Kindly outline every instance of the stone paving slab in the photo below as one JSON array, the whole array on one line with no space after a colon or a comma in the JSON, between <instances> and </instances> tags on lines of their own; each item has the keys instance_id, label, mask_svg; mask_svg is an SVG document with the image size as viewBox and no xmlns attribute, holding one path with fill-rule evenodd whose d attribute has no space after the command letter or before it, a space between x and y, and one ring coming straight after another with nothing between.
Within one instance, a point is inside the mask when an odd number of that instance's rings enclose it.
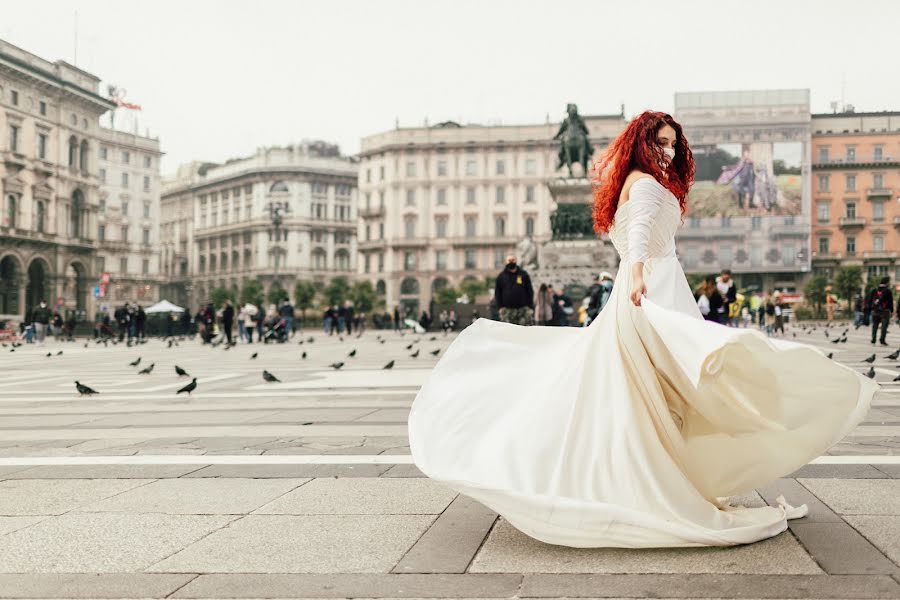
<instances>
[{"instance_id":1,"label":"stone paving slab","mask_svg":"<svg viewBox=\"0 0 900 600\"><path fill-rule=\"evenodd\" d=\"M792 479L809 478L861 479L879 479L890 478L886 473L871 465L807 465L787 476Z\"/></svg>"},{"instance_id":2,"label":"stone paving slab","mask_svg":"<svg viewBox=\"0 0 900 600\"><path fill-rule=\"evenodd\" d=\"M19 530L40 522L51 517L47 516L22 516L14 517L0 516L0 536Z\"/></svg>"},{"instance_id":3,"label":"stone paving slab","mask_svg":"<svg viewBox=\"0 0 900 600\"><path fill-rule=\"evenodd\" d=\"M393 569L394 573L462 573L466 572L472 560L497 518L497 514L473 499L460 494L447 508Z\"/></svg>"},{"instance_id":4,"label":"stone paving slab","mask_svg":"<svg viewBox=\"0 0 900 600\"><path fill-rule=\"evenodd\" d=\"M221 514L244 515L307 483L310 479L270 479L262 480L233 478L229 479L203 478L187 479L160 479L140 488L122 493L114 497L80 507L81 512L113 512L183 514Z\"/></svg>"},{"instance_id":5,"label":"stone paving slab","mask_svg":"<svg viewBox=\"0 0 900 600\"><path fill-rule=\"evenodd\" d=\"M101 480L7 480L0 482L0 515L59 515L89 503L150 483L152 480L133 479L127 480L105 479Z\"/></svg>"},{"instance_id":6,"label":"stone paving slab","mask_svg":"<svg viewBox=\"0 0 900 600\"><path fill-rule=\"evenodd\" d=\"M748 545L723 548L663 548L659 549L573 548L545 544L525 535L501 518L491 532L471 565L470 572L610 573L709 573L732 574L819 574L823 572L791 534L786 532L772 538Z\"/></svg>"},{"instance_id":7,"label":"stone paving slab","mask_svg":"<svg viewBox=\"0 0 900 600\"><path fill-rule=\"evenodd\" d=\"M855 575L833 576L677 574L638 575L622 574L525 574L518 594L519 598L598 598L688 598L795 599L806 598L831 599L900 598L900 584L893 578L886 576L861 576Z\"/></svg>"},{"instance_id":8,"label":"stone paving slab","mask_svg":"<svg viewBox=\"0 0 900 600\"><path fill-rule=\"evenodd\" d=\"M329 514L438 514L444 511L457 495L455 491L444 485L428 479L398 478L318 478L281 496L256 510L254 514L292 514L296 515Z\"/></svg>"},{"instance_id":9,"label":"stone paving slab","mask_svg":"<svg viewBox=\"0 0 900 600\"><path fill-rule=\"evenodd\" d=\"M201 575L173 594L172 598L370 598L511 598L515 596L523 579L522 574L447 574L422 575L368 574L364 575L348 573L338 578L333 576L312 574L281 574L263 575L250 573L238 575Z\"/></svg>"},{"instance_id":10,"label":"stone paving slab","mask_svg":"<svg viewBox=\"0 0 900 600\"><path fill-rule=\"evenodd\" d=\"M142 574L138 573L88 574L0 574L0 599L42 599L73 598L122 599L165 598L195 578L196 574Z\"/></svg>"},{"instance_id":11,"label":"stone paving slab","mask_svg":"<svg viewBox=\"0 0 900 600\"><path fill-rule=\"evenodd\" d=\"M839 514L846 515L871 514L886 515L900 515L900 480L887 479L883 480L860 480L848 481L828 479L803 479L798 481Z\"/></svg>"},{"instance_id":12,"label":"stone paving slab","mask_svg":"<svg viewBox=\"0 0 900 600\"><path fill-rule=\"evenodd\" d=\"M66 465L64 466L49 466L25 467L21 470L7 475L5 479L143 479L153 479L176 478L201 469L204 465Z\"/></svg>"},{"instance_id":13,"label":"stone paving slab","mask_svg":"<svg viewBox=\"0 0 900 600\"><path fill-rule=\"evenodd\" d=\"M900 573L900 569L875 546L847 523L790 523L790 529L809 554L826 573L839 575L860 574L881 574L892 575Z\"/></svg>"},{"instance_id":14,"label":"stone paving slab","mask_svg":"<svg viewBox=\"0 0 900 600\"><path fill-rule=\"evenodd\" d=\"M433 522L434 515L317 515L297 516L275 515L248 515L146 570L153 572L237 573L388 573Z\"/></svg>"},{"instance_id":15,"label":"stone paving slab","mask_svg":"<svg viewBox=\"0 0 900 600\"><path fill-rule=\"evenodd\" d=\"M791 521L791 523L824 522L842 522L841 517L836 514L824 503L805 487L793 479L779 479L771 484L759 489L758 492L770 506L778 506L777 497L783 494L788 502L794 506L807 505L809 513L805 517Z\"/></svg>"},{"instance_id":16,"label":"stone paving slab","mask_svg":"<svg viewBox=\"0 0 900 600\"><path fill-rule=\"evenodd\" d=\"M855 516L847 516L846 521L896 564L900 564L900 517L896 516L866 515L859 515Z\"/></svg>"},{"instance_id":17,"label":"stone paving slab","mask_svg":"<svg viewBox=\"0 0 900 600\"><path fill-rule=\"evenodd\" d=\"M17 573L120 573L141 571L227 524L233 517L223 516L102 513L97 514L70 513L35 524L0 537L0 572Z\"/></svg>"}]
</instances>

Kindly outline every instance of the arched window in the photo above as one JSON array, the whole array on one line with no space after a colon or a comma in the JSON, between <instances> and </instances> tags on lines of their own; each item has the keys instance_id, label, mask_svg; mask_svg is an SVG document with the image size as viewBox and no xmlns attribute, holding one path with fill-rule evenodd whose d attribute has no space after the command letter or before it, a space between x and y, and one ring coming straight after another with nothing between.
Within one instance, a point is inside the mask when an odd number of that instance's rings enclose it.
<instances>
[{"instance_id":1,"label":"arched window","mask_svg":"<svg viewBox=\"0 0 900 600\"><path fill-rule=\"evenodd\" d=\"M335 265L336 269L341 270L350 270L350 257L348 252L344 249L339 249L335 254Z\"/></svg>"},{"instance_id":2,"label":"arched window","mask_svg":"<svg viewBox=\"0 0 900 600\"><path fill-rule=\"evenodd\" d=\"M79 166L80 170L84 172L88 171L88 165L89 145L87 140L82 140L80 145L79 162Z\"/></svg>"},{"instance_id":3,"label":"arched window","mask_svg":"<svg viewBox=\"0 0 900 600\"><path fill-rule=\"evenodd\" d=\"M530 236L534 234L534 217L527 217L525 223L525 231L526 235Z\"/></svg>"},{"instance_id":4,"label":"arched window","mask_svg":"<svg viewBox=\"0 0 900 600\"><path fill-rule=\"evenodd\" d=\"M44 233L45 229L46 207L44 201L40 200L36 202L35 219L35 224L34 229L40 233Z\"/></svg>"},{"instance_id":5,"label":"arched window","mask_svg":"<svg viewBox=\"0 0 900 600\"><path fill-rule=\"evenodd\" d=\"M75 136L70 136L68 144L69 151L68 158L68 166L72 168L77 167L78 151L78 144L77 140Z\"/></svg>"},{"instance_id":6,"label":"arched window","mask_svg":"<svg viewBox=\"0 0 900 600\"><path fill-rule=\"evenodd\" d=\"M279 192L289 192L289 189L287 183L283 181L274 182L270 188L270 192L274 193Z\"/></svg>"},{"instance_id":7,"label":"arched window","mask_svg":"<svg viewBox=\"0 0 900 600\"><path fill-rule=\"evenodd\" d=\"M400 294L419 294L419 284L417 279L409 277L402 280L401 285Z\"/></svg>"},{"instance_id":8,"label":"arched window","mask_svg":"<svg viewBox=\"0 0 900 600\"><path fill-rule=\"evenodd\" d=\"M7 195L6 208L6 225L11 228L15 228L17 225L17 218L18 208L17 197L12 194Z\"/></svg>"},{"instance_id":9,"label":"arched window","mask_svg":"<svg viewBox=\"0 0 900 600\"><path fill-rule=\"evenodd\" d=\"M505 235L505 217L499 216L495 218L495 236L501 237Z\"/></svg>"},{"instance_id":10,"label":"arched window","mask_svg":"<svg viewBox=\"0 0 900 600\"><path fill-rule=\"evenodd\" d=\"M83 195L80 190L75 190L73 193L71 203L70 223L71 235L76 238L82 237L82 214L84 210L84 204Z\"/></svg>"},{"instance_id":11,"label":"arched window","mask_svg":"<svg viewBox=\"0 0 900 600\"><path fill-rule=\"evenodd\" d=\"M378 280L376 284L376 292L377 296L381 297L385 296L386 292L386 284L384 280Z\"/></svg>"},{"instance_id":12,"label":"arched window","mask_svg":"<svg viewBox=\"0 0 900 600\"><path fill-rule=\"evenodd\" d=\"M220 267L222 271L227 271L228 269L228 257L227 253L223 252L222 252L220 256Z\"/></svg>"},{"instance_id":13,"label":"arched window","mask_svg":"<svg viewBox=\"0 0 900 600\"><path fill-rule=\"evenodd\" d=\"M313 251L313 267L316 269L326 269L327 256L325 250L318 248Z\"/></svg>"}]
</instances>

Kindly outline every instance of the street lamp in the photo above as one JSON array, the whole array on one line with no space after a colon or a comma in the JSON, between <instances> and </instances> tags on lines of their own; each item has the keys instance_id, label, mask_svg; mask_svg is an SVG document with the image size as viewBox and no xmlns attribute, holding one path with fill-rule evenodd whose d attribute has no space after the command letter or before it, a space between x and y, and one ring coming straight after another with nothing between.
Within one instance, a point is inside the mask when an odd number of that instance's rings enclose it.
<instances>
[{"instance_id":1,"label":"street lamp","mask_svg":"<svg viewBox=\"0 0 900 600\"><path fill-rule=\"evenodd\" d=\"M273 228L276 245L273 249L274 251L274 266L273 283L278 280L279 256L281 252L280 242L281 240L281 228L284 219L284 215L291 212L290 207L287 201L271 201L266 205L266 209L269 214Z\"/></svg>"}]
</instances>

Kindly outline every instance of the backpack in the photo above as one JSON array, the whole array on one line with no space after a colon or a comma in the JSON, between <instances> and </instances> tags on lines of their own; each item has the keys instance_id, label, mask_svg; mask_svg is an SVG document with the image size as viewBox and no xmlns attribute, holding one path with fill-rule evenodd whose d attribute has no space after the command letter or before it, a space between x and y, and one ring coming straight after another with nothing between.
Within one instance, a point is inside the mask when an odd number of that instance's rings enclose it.
<instances>
[{"instance_id":1,"label":"backpack","mask_svg":"<svg viewBox=\"0 0 900 600\"><path fill-rule=\"evenodd\" d=\"M890 308L887 297L886 290L887 289L879 287L874 292L872 302L872 309L881 312L889 312Z\"/></svg>"}]
</instances>

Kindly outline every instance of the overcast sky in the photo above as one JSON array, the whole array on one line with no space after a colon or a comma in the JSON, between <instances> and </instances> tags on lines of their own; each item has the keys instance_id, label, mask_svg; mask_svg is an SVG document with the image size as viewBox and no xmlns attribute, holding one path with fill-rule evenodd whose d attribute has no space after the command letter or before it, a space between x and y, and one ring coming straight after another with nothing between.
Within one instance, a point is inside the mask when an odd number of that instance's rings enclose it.
<instances>
[{"instance_id":1,"label":"overcast sky","mask_svg":"<svg viewBox=\"0 0 900 600\"><path fill-rule=\"evenodd\" d=\"M259 145L282 145L312 137L337 142L346 154L359 151L359 137L392 128L451 119L467 123L531 123L563 117L566 102L576 101L582 114L617 113L622 102L629 117L646 108L672 111L675 91L775 88L811 88L813 111L828 111L830 101L841 99L843 79L846 100L860 110L900 109L900 78L896 78L898 42L885 26L900 22L900 2L889 0L695 0L543 1L521 0L322 0L318 1L230 0L125 0L103 1L48 0L3 4L0 37L48 60L63 59L127 89L127 100L141 104L140 132L160 137L164 152L163 173L172 172L178 164L195 159L215 161L251 154ZM120 109L117 124L128 122Z\"/></svg>"}]
</instances>

